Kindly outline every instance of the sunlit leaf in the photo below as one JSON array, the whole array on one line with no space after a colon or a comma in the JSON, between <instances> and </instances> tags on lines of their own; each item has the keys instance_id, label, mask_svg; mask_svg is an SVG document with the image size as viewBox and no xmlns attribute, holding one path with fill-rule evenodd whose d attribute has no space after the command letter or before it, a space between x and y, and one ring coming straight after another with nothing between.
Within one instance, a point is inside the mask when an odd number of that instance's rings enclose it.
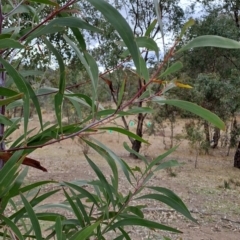
<instances>
[{"instance_id":1,"label":"sunlit leaf","mask_svg":"<svg viewBox=\"0 0 240 240\"><path fill-rule=\"evenodd\" d=\"M193 87L187 84L184 84L177 81L174 82L177 87L190 89L193 88Z\"/></svg>"}]
</instances>

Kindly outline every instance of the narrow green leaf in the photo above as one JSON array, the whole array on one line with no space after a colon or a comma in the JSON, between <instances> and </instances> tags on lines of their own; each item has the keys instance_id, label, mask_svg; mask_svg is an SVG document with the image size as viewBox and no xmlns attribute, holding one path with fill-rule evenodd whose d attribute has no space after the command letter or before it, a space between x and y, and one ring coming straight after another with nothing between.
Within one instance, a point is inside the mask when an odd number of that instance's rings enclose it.
<instances>
[{"instance_id":1,"label":"narrow green leaf","mask_svg":"<svg viewBox=\"0 0 240 240\"><path fill-rule=\"evenodd\" d=\"M24 135L21 135L12 143L11 148L12 148L18 145L23 144L23 142L25 139L24 140ZM14 124L8 129L7 130L4 134L4 137L6 133L6 137L7 135L8 137L13 129L11 131L11 127L14 125L15 127L14 128L18 129L20 124L17 126L15 123L14 121ZM36 128L32 129L27 132L27 136L29 136L29 134L33 132ZM17 121L18 123L21 121ZM22 119L20 118L19 118L20 120Z\"/></svg>"},{"instance_id":2,"label":"narrow green leaf","mask_svg":"<svg viewBox=\"0 0 240 240\"><path fill-rule=\"evenodd\" d=\"M187 208L185 206L183 207L182 203L180 204L174 199L171 198L171 197L160 194L147 194L143 196L142 196L136 199L150 199L159 201L163 203L164 203L169 206L173 209L179 212L186 217L191 220L195 222L197 221L191 216L191 215Z\"/></svg>"},{"instance_id":3,"label":"narrow green leaf","mask_svg":"<svg viewBox=\"0 0 240 240\"><path fill-rule=\"evenodd\" d=\"M107 193L114 207L114 198L112 192L111 186L106 179L102 172L92 160L91 162L91 160L85 153L85 156L89 164L96 174L98 178L102 184L102 185Z\"/></svg>"},{"instance_id":4,"label":"narrow green leaf","mask_svg":"<svg viewBox=\"0 0 240 240\"><path fill-rule=\"evenodd\" d=\"M10 119L4 116L4 115L0 114L0 124L4 124L6 126L10 126L14 123L10 120L8 120Z\"/></svg>"},{"instance_id":5,"label":"narrow green leaf","mask_svg":"<svg viewBox=\"0 0 240 240\"><path fill-rule=\"evenodd\" d=\"M0 39L4 39L12 37L11 36L11 34L0 34Z\"/></svg>"},{"instance_id":6,"label":"narrow green leaf","mask_svg":"<svg viewBox=\"0 0 240 240\"><path fill-rule=\"evenodd\" d=\"M58 124L60 128L61 133L62 131L62 107L63 103L64 95L58 92L55 96L54 99L55 109L55 113L57 118Z\"/></svg>"},{"instance_id":7,"label":"narrow green leaf","mask_svg":"<svg viewBox=\"0 0 240 240\"><path fill-rule=\"evenodd\" d=\"M151 96L151 89L149 88L147 88L146 91L144 91L142 95L137 99L140 100L147 98Z\"/></svg>"},{"instance_id":8,"label":"narrow green leaf","mask_svg":"<svg viewBox=\"0 0 240 240\"><path fill-rule=\"evenodd\" d=\"M173 199L177 202L178 202L179 205L181 205L181 207L188 211L187 207L186 206L183 202L180 197L179 197L172 191L166 188L160 187L155 187L149 186L148 188L164 194L165 195ZM190 212L189 213L190 215Z\"/></svg>"},{"instance_id":9,"label":"narrow green leaf","mask_svg":"<svg viewBox=\"0 0 240 240\"><path fill-rule=\"evenodd\" d=\"M36 215L38 219L38 220L43 221L57 222L56 221L58 217L61 220L65 220L66 218L65 216L58 213L44 212L40 213L36 213Z\"/></svg>"},{"instance_id":10,"label":"narrow green leaf","mask_svg":"<svg viewBox=\"0 0 240 240\"><path fill-rule=\"evenodd\" d=\"M28 37L27 38L26 44L30 43L34 38L37 38L41 36L46 36L52 34L63 32L66 29L62 26L54 26L48 27L48 25L46 26L41 26Z\"/></svg>"},{"instance_id":11,"label":"narrow green leaf","mask_svg":"<svg viewBox=\"0 0 240 240\"><path fill-rule=\"evenodd\" d=\"M30 36L26 39L29 41L37 37L51 33L62 31L66 28L64 27L76 28L80 28L95 32L97 32L101 33L103 31L91 25L79 18L75 17L60 17L49 22L45 27L41 28L40 29L40 30L35 32Z\"/></svg>"},{"instance_id":12,"label":"narrow green leaf","mask_svg":"<svg viewBox=\"0 0 240 240\"><path fill-rule=\"evenodd\" d=\"M24 77L33 76L41 76L45 73L43 71L37 70L31 69L33 70L23 70L21 71L20 69L19 73Z\"/></svg>"},{"instance_id":13,"label":"narrow green leaf","mask_svg":"<svg viewBox=\"0 0 240 240\"><path fill-rule=\"evenodd\" d=\"M118 229L122 232L122 236L124 236L126 240L131 240L131 239L127 232L126 231L125 232L123 228L119 227ZM116 238L115 240L117 240Z\"/></svg>"},{"instance_id":14,"label":"narrow green leaf","mask_svg":"<svg viewBox=\"0 0 240 240\"><path fill-rule=\"evenodd\" d=\"M95 60L94 59L86 50L84 53L85 58L88 63L88 65L92 74L93 80L92 82L94 90L94 94L98 95L97 94L98 82L99 76L98 78L99 73L98 71L98 67ZM97 96L93 96L93 100L94 102L97 98Z\"/></svg>"},{"instance_id":15,"label":"narrow green leaf","mask_svg":"<svg viewBox=\"0 0 240 240\"><path fill-rule=\"evenodd\" d=\"M178 147L179 146L176 146L170 149L166 152L161 155L160 155L153 160L146 169L146 171L150 170L153 166L158 164L169 155L175 151Z\"/></svg>"},{"instance_id":16,"label":"narrow green leaf","mask_svg":"<svg viewBox=\"0 0 240 240\"><path fill-rule=\"evenodd\" d=\"M146 165L148 165L148 160L143 156L139 153L134 150L128 146L126 142L124 142L123 145L126 150L131 153L135 154L139 159L143 160Z\"/></svg>"},{"instance_id":17,"label":"narrow green leaf","mask_svg":"<svg viewBox=\"0 0 240 240\"><path fill-rule=\"evenodd\" d=\"M45 38L44 37L44 41L50 51L54 52L53 53L56 57L59 65L60 73L59 86L59 90L57 94L55 96L55 112L58 122L59 127L60 125L60 131L62 131L62 111L63 97L65 89L65 67L64 63L60 54L49 41Z\"/></svg>"},{"instance_id":18,"label":"narrow green leaf","mask_svg":"<svg viewBox=\"0 0 240 240\"><path fill-rule=\"evenodd\" d=\"M109 153L104 149L97 145L83 138L83 142L84 141L92 148L97 152L106 160L110 167L112 171L113 175L114 182L113 180L112 182L113 186L117 194L118 190L118 171L116 163Z\"/></svg>"},{"instance_id":19,"label":"narrow green leaf","mask_svg":"<svg viewBox=\"0 0 240 240\"><path fill-rule=\"evenodd\" d=\"M90 217L92 216L88 214L86 210L88 207L84 206L82 202L78 196L76 195L72 189L69 190L71 191L73 195L76 200L77 205L80 210L81 210L83 217L84 221L82 227L85 227L85 221L87 224L88 225L92 224L90 222ZM94 207L94 204L93 205Z\"/></svg>"},{"instance_id":20,"label":"narrow green leaf","mask_svg":"<svg viewBox=\"0 0 240 240\"><path fill-rule=\"evenodd\" d=\"M85 51L86 49L86 44L83 36L79 30L78 28L71 28L72 31L78 42L80 46L82 51Z\"/></svg>"},{"instance_id":21,"label":"narrow green leaf","mask_svg":"<svg viewBox=\"0 0 240 240\"><path fill-rule=\"evenodd\" d=\"M22 107L24 103L25 102L21 99L19 100L17 100L7 105L6 110L8 110L18 107Z\"/></svg>"},{"instance_id":22,"label":"narrow green leaf","mask_svg":"<svg viewBox=\"0 0 240 240\"><path fill-rule=\"evenodd\" d=\"M23 193L30 191L37 188L38 187L43 186L41 185L45 185L51 183L57 183L56 181L46 180L45 181L41 181L30 184L19 189L20 192ZM13 197L16 195L11 196Z\"/></svg>"},{"instance_id":23,"label":"narrow green leaf","mask_svg":"<svg viewBox=\"0 0 240 240\"><path fill-rule=\"evenodd\" d=\"M162 10L164 9L161 9L161 6L163 5L159 4L159 1L157 0L153 0L155 11L157 15L157 19L161 34L163 45L163 46L165 45L164 38L163 26L162 15Z\"/></svg>"},{"instance_id":24,"label":"narrow green leaf","mask_svg":"<svg viewBox=\"0 0 240 240\"><path fill-rule=\"evenodd\" d=\"M141 218L144 218L144 215L140 208L141 207L135 206L128 206L126 209L126 211L130 211L131 212L137 216Z\"/></svg>"},{"instance_id":25,"label":"narrow green leaf","mask_svg":"<svg viewBox=\"0 0 240 240\"><path fill-rule=\"evenodd\" d=\"M125 129L116 127L101 127L97 129L106 130L110 130L118 132L123 134L127 136L137 140L144 143L149 144L149 142L148 142L137 135Z\"/></svg>"},{"instance_id":26,"label":"narrow green leaf","mask_svg":"<svg viewBox=\"0 0 240 240\"><path fill-rule=\"evenodd\" d=\"M157 43L151 38L145 36L143 37L137 37L136 40L138 47L146 48L146 49L155 51L155 53L157 57L158 60L159 58L159 49Z\"/></svg>"},{"instance_id":27,"label":"narrow green leaf","mask_svg":"<svg viewBox=\"0 0 240 240\"><path fill-rule=\"evenodd\" d=\"M84 240L89 238L93 233L95 229L99 226L100 222L97 222L83 229L79 232L71 237L70 240Z\"/></svg>"},{"instance_id":28,"label":"narrow green leaf","mask_svg":"<svg viewBox=\"0 0 240 240\"><path fill-rule=\"evenodd\" d=\"M10 64L0 57L0 60L8 73L11 76L19 91L20 92L24 93L23 98L24 116L24 134L26 138L26 136L28 123L29 119L30 109L30 99L28 89L24 80L21 76Z\"/></svg>"},{"instance_id":29,"label":"narrow green leaf","mask_svg":"<svg viewBox=\"0 0 240 240\"><path fill-rule=\"evenodd\" d=\"M177 61L168 68L167 68L165 72L160 75L159 77L164 77L168 75L176 72L180 70L183 66L183 64L179 61Z\"/></svg>"},{"instance_id":30,"label":"narrow green leaf","mask_svg":"<svg viewBox=\"0 0 240 240\"><path fill-rule=\"evenodd\" d=\"M65 211L72 212L72 208L69 206L65 204L57 203L55 204L46 204L39 206L35 207L34 209L37 211L47 210L51 210L55 208L57 208Z\"/></svg>"},{"instance_id":31,"label":"narrow green leaf","mask_svg":"<svg viewBox=\"0 0 240 240\"><path fill-rule=\"evenodd\" d=\"M9 103L14 102L14 101L22 98L23 97L23 93L20 93L16 95L8 98L2 99L0 99L0 106L4 105L8 105Z\"/></svg>"},{"instance_id":32,"label":"narrow green leaf","mask_svg":"<svg viewBox=\"0 0 240 240\"><path fill-rule=\"evenodd\" d=\"M58 7L59 7L58 3L54 2L55 1L45 0L29 0L30 2L34 2L44 4L53 6Z\"/></svg>"},{"instance_id":33,"label":"narrow green leaf","mask_svg":"<svg viewBox=\"0 0 240 240\"><path fill-rule=\"evenodd\" d=\"M212 35L203 35L205 36L201 36L197 37L188 43L175 53L177 53L182 52L193 48L202 47L213 47L231 49L239 49L240 47L240 43L237 41L230 39L218 36Z\"/></svg>"},{"instance_id":34,"label":"narrow green leaf","mask_svg":"<svg viewBox=\"0 0 240 240\"><path fill-rule=\"evenodd\" d=\"M26 177L28 172L28 168L26 166L23 171L21 171L16 180L14 183L13 187L10 190L8 194L8 197L11 198L14 196L18 195L20 191L19 190L19 189L23 183L25 178Z\"/></svg>"},{"instance_id":35,"label":"narrow green leaf","mask_svg":"<svg viewBox=\"0 0 240 240\"><path fill-rule=\"evenodd\" d=\"M91 108L94 104L91 98L86 95L79 93L75 94L71 94L67 93L68 94L64 94L64 98L65 97L69 99L71 99L85 105L86 106L90 106Z\"/></svg>"},{"instance_id":36,"label":"narrow green leaf","mask_svg":"<svg viewBox=\"0 0 240 240\"><path fill-rule=\"evenodd\" d=\"M206 109L201 107L198 105L191 102L180 100L172 100L168 99L170 100L159 100L159 102L174 106L188 111L193 113L211 123L216 127L217 127L222 130L225 130L225 125L223 121L215 114Z\"/></svg>"},{"instance_id":37,"label":"narrow green leaf","mask_svg":"<svg viewBox=\"0 0 240 240\"><path fill-rule=\"evenodd\" d=\"M180 166L181 164L177 162L179 161L174 160L170 160L165 162L164 162L160 164L153 170L154 172L164 169L172 167Z\"/></svg>"},{"instance_id":38,"label":"narrow green leaf","mask_svg":"<svg viewBox=\"0 0 240 240\"><path fill-rule=\"evenodd\" d=\"M69 99L67 96L67 98L72 104L76 112L79 119L82 119L82 109L79 104L80 103L74 100L70 97Z\"/></svg>"},{"instance_id":39,"label":"narrow green leaf","mask_svg":"<svg viewBox=\"0 0 240 240\"><path fill-rule=\"evenodd\" d=\"M31 221L33 229L35 233L36 239L38 240L42 240L42 233L39 222L33 209L30 204L25 197L21 194L21 198L25 208Z\"/></svg>"},{"instance_id":40,"label":"narrow green leaf","mask_svg":"<svg viewBox=\"0 0 240 240\"><path fill-rule=\"evenodd\" d=\"M2 87L0 87L0 94L1 96L12 97L18 94L20 93L18 92L17 92L8 88Z\"/></svg>"},{"instance_id":41,"label":"narrow green leaf","mask_svg":"<svg viewBox=\"0 0 240 240\"><path fill-rule=\"evenodd\" d=\"M103 144L95 139L93 139L99 146L106 150L109 155L113 158L115 162L119 164L124 174L129 182L130 184L131 182L129 172L132 176L133 174L129 166L113 152L113 151Z\"/></svg>"},{"instance_id":42,"label":"narrow green leaf","mask_svg":"<svg viewBox=\"0 0 240 240\"><path fill-rule=\"evenodd\" d=\"M181 32L179 38L181 39L187 30L187 29L193 25L194 25L195 22L192 18L190 19L186 22L181 30Z\"/></svg>"},{"instance_id":43,"label":"narrow green leaf","mask_svg":"<svg viewBox=\"0 0 240 240\"><path fill-rule=\"evenodd\" d=\"M35 198L30 201L31 206L33 207L40 203L51 196L52 195L58 192L61 189L56 189L58 190L54 190L43 194L42 195ZM26 212L26 208L24 207L14 213L8 218L13 219L15 219L15 222L22 218L22 217L25 213Z\"/></svg>"},{"instance_id":44,"label":"narrow green leaf","mask_svg":"<svg viewBox=\"0 0 240 240\"><path fill-rule=\"evenodd\" d=\"M18 168L21 163L21 160L19 160L21 156L23 151L18 151L14 153L10 158L4 165L2 169L0 169L0 176L1 174L0 183L0 198L2 198L6 193L7 191L8 193L14 184L16 177L17 179L18 173ZM0 155L1 157L1 153L0 151Z\"/></svg>"},{"instance_id":45,"label":"narrow green leaf","mask_svg":"<svg viewBox=\"0 0 240 240\"><path fill-rule=\"evenodd\" d=\"M153 21L148 27L145 33L145 37L150 37L151 32L153 31L156 25L157 21L157 19L154 19Z\"/></svg>"},{"instance_id":46,"label":"narrow green leaf","mask_svg":"<svg viewBox=\"0 0 240 240\"><path fill-rule=\"evenodd\" d=\"M24 48L24 46L17 41L13 39L9 38L3 38L5 39L0 39L0 49L9 48Z\"/></svg>"},{"instance_id":47,"label":"narrow green leaf","mask_svg":"<svg viewBox=\"0 0 240 240\"><path fill-rule=\"evenodd\" d=\"M42 130L43 130L43 126L42 117L40 105L37 97L30 84L24 79L24 81L28 90L29 94L30 97L35 107L36 111L38 115L39 122Z\"/></svg>"},{"instance_id":48,"label":"narrow green leaf","mask_svg":"<svg viewBox=\"0 0 240 240\"><path fill-rule=\"evenodd\" d=\"M57 240L62 240L63 238L62 226L61 219L60 217L57 217L55 224L55 228Z\"/></svg>"},{"instance_id":49,"label":"narrow green leaf","mask_svg":"<svg viewBox=\"0 0 240 240\"><path fill-rule=\"evenodd\" d=\"M4 133L3 138L4 139L6 139L10 135L16 130L19 128L19 124L21 120L21 118L19 118L15 120L11 123L13 124L7 128ZM24 138L23 134L21 137L24 139Z\"/></svg>"},{"instance_id":50,"label":"narrow green leaf","mask_svg":"<svg viewBox=\"0 0 240 240\"><path fill-rule=\"evenodd\" d=\"M95 61L90 55L85 52L85 58L84 56L79 50L77 46L66 36L64 34L64 38L69 44L73 49L80 60L84 66L91 80L91 81L93 88L95 94L94 94L93 93L93 98L97 98L96 97L95 95L97 93L98 75L97 77L98 71L98 69ZM91 66L89 65L91 62ZM92 109L94 110L93 106ZM87 58L89 59L86 59ZM94 99L93 100L94 102Z\"/></svg>"},{"instance_id":51,"label":"narrow green leaf","mask_svg":"<svg viewBox=\"0 0 240 240\"><path fill-rule=\"evenodd\" d=\"M140 113L148 113L150 114L154 112L154 109L149 107L134 107L130 109L123 113L137 114Z\"/></svg>"},{"instance_id":52,"label":"narrow green leaf","mask_svg":"<svg viewBox=\"0 0 240 240\"><path fill-rule=\"evenodd\" d=\"M141 226L146 227L152 229L156 229L173 232L178 233L182 233L182 232L176 229L169 227L165 225L160 224L156 222L143 219L137 218L127 218L129 219L124 219L119 221L115 223L111 226L110 225L109 231L120 227L127 226Z\"/></svg>"},{"instance_id":53,"label":"narrow green leaf","mask_svg":"<svg viewBox=\"0 0 240 240\"><path fill-rule=\"evenodd\" d=\"M130 27L124 18L112 5L107 2L103 0L86 0L89 2L98 10L102 13L107 20L114 28L119 34L122 39L126 45L131 54L138 73L141 74L140 61L139 62L140 54L133 33Z\"/></svg>"},{"instance_id":54,"label":"narrow green leaf","mask_svg":"<svg viewBox=\"0 0 240 240\"><path fill-rule=\"evenodd\" d=\"M10 228L19 240L23 240L25 239L21 233L18 227L8 218L2 215L0 215L0 219L6 223L6 225ZM1 223L3 226L2 222Z\"/></svg>"},{"instance_id":55,"label":"narrow green leaf","mask_svg":"<svg viewBox=\"0 0 240 240\"><path fill-rule=\"evenodd\" d=\"M74 202L72 199L65 190L66 189L62 189L64 190L64 195L65 193L66 198L72 209L79 222L79 224L83 227L85 227L84 220L83 222L83 217L79 209L78 208L78 207Z\"/></svg>"},{"instance_id":56,"label":"narrow green leaf","mask_svg":"<svg viewBox=\"0 0 240 240\"><path fill-rule=\"evenodd\" d=\"M65 185L73 189L74 189L79 192L84 196L87 198L97 206L99 207L99 205L94 196L82 187L78 186L78 185L66 182L64 182L64 186Z\"/></svg>"},{"instance_id":57,"label":"narrow green leaf","mask_svg":"<svg viewBox=\"0 0 240 240\"><path fill-rule=\"evenodd\" d=\"M45 38L44 37L44 41L47 46L52 53L53 51L53 53L55 56L58 62L60 71L60 75L59 88L59 92L62 94L64 94L65 88L65 66L62 58L60 54L52 44Z\"/></svg>"}]
</instances>

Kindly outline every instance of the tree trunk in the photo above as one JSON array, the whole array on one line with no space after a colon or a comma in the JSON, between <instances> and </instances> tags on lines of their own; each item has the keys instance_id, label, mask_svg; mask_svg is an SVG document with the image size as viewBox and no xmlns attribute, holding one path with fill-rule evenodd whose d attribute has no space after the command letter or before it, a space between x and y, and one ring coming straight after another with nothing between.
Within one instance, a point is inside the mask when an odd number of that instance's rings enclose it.
<instances>
[{"instance_id":1,"label":"tree trunk","mask_svg":"<svg viewBox=\"0 0 240 240\"><path fill-rule=\"evenodd\" d=\"M214 128L213 141L212 148L216 148L218 145L218 144L220 137L220 129L218 128Z\"/></svg>"},{"instance_id":2,"label":"tree trunk","mask_svg":"<svg viewBox=\"0 0 240 240\"><path fill-rule=\"evenodd\" d=\"M210 145L210 138L209 125L207 121L204 121L204 130L206 142Z\"/></svg>"},{"instance_id":3,"label":"tree trunk","mask_svg":"<svg viewBox=\"0 0 240 240\"><path fill-rule=\"evenodd\" d=\"M136 131L136 134L140 137L142 137L143 133L143 122L145 117L146 116L141 113L139 113L138 116L138 123ZM141 142L137 140L134 140L132 144L132 149L137 152L139 152L141 147ZM134 153L130 153L130 157L137 159L138 158Z\"/></svg>"},{"instance_id":4,"label":"tree trunk","mask_svg":"<svg viewBox=\"0 0 240 240\"><path fill-rule=\"evenodd\" d=\"M234 167L239 168L240 170L240 140L239 143L235 153L234 160Z\"/></svg>"}]
</instances>

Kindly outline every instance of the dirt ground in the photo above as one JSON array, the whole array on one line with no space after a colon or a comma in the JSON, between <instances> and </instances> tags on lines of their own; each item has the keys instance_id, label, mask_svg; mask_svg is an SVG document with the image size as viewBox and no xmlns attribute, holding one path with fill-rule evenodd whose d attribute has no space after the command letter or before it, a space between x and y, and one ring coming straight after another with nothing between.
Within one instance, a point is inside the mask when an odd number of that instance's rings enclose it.
<instances>
[{"instance_id":1,"label":"dirt ground","mask_svg":"<svg viewBox=\"0 0 240 240\"><path fill-rule=\"evenodd\" d=\"M211 151L209 155L200 155L198 161L198 166L195 170L194 163L196 154L194 149L190 149L186 141L183 141L178 149L170 156L166 159L174 159L184 164L180 167L174 168L172 174L164 170L157 173L150 182L151 185L165 187L169 188L179 195L197 220L199 224L195 224L169 209L166 205L155 202L143 202L148 206L144 211L147 218L156 220L160 223L169 225L183 231L183 234L177 235L165 233L163 235L176 239L193 240L240 240L240 169L233 168L233 161L234 149L230 152L230 156L226 157L226 149L219 148ZM85 180L90 180L96 177L83 156L81 147L76 141L68 140L67 141L55 144L50 147L46 147L37 150L30 155L40 161L42 165L48 169L47 174L30 168L27 181L31 182L39 180L50 179L62 181ZM124 141L128 142L127 138L116 133L111 133L107 132L94 137L100 140L115 152L119 156L125 160L132 166L144 166L140 160L135 160L128 157L128 152L123 148L122 144ZM149 146L143 145L142 151L149 159L157 156L165 151L163 141L164 136L160 133L155 136L143 136L152 144ZM92 150L89 150L89 156L101 169L107 177L110 173L107 162ZM142 228L132 228L131 233L132 239L148 239L148 234L153 232ZM123 174L120 174L120 189L124 192L128 192L127 183L124 179ZM182 132L183 120L179 120L176 125L174 131L176 134ZM64 200L64 196L60 194L51 197L51 202L60 202ZM169 144L170 130L166 122L165 134L165 139ZM37 125L37 116L29 123L32 127ZM15 134L21 134L21 129ZM155 239L161 239L157 235ZM49 115L43 119L50 118ZM134 125L131 130L134 130Z\"/></svg>"}]
</instances>

